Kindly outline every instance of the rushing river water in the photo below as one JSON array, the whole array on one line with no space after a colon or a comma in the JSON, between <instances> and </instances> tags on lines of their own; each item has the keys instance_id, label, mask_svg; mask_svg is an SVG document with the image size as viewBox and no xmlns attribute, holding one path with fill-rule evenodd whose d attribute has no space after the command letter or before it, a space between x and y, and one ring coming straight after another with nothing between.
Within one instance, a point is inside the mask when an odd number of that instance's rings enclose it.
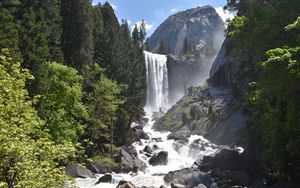
<instances>
[{"instance_id":1,"label":"rushing river water","mask_svg":"<svg viewBox=\"0 0 300 188\"><path fill-rule=\"evenodd\" d=\"M119 174L112 174L113 180L111 184L105 183L95 184L102 175L98 174L96 178L90 179L76 179L76 185L82 188L115 188L120 180L130 181L138 186L153 186L158 187L162 185L169 187L163 180L164 175L171 171L178 170L188 167L191 167L195 160L204 155L208 155L214 153L218 147L210 143L200 135L194 135L190 136L187 143L179 143L174 140L168 140L167 137L171 132L158 132L153 130L152 128L154 121L152 116L154 111L168 110L168 80L167 57L163 55L155 54L145 51L145 60L147 71L147 104L145 108L146 114L145 118L150 119L143 129L150 138L149 140L142 140L132 144L137 151L139 158L144 161L147 165L146 169L137 173ZM144 152L139 152L147 146L153 147L153 145L157 145L158 149L154 152L167 151L168 153L168 161L167 165L151 166L148 161L151 158L146 156ZM196 147L191 150L191 145L196 139L207 146L202 149ZM153 138L160 138L160 140L152 139Z\"/></svg>"},{"instance_id":2,"label":"rushing river water","mask_svg":"<svg viewBox=\"0 0 300 188\"><path fill-rule=\"evenodd\" d=\"M182 169L187 167L191 167L195 160L202 155L207 155L211 154L217 150L207 146L204 151L199 150L195 156L195 152L191 157L190 148L190 144L197 139L201 139L204 143L208 141L201 136L195 135L190 136L187 144L183 146L176 150L174 146L174 140L168 140L167 137L170 132L158 132L153 130L152 127L153 123L154 123L151 112L147 112L146 118L150 118L148 122L144 128L144 130L150 138L150 140L141 140L142 144L136 142L132 144L138 152L138 157L145 162L146 162L147 166L145 170L137 173L121 174L113 174L113 181L111 184L105 183L94 185L98 179L101 175L97 175L97 178L89 179L84 179L76 178L76 185L82 188L115 188L120 180L124 180L133 182L136 186L154 186L158 187L162 185L169 186L165 183L163 179L164 175L171 171ZM149 158L144 155L145 154L138 151L145 149L143 148L148 145L153 148L153 145L157 145L159 149L155 152L164 151L168 151L168 165L151 166L148 162ZM161 138L163 141L158 142L151 138Z\"/></svg>"}]
</instances>

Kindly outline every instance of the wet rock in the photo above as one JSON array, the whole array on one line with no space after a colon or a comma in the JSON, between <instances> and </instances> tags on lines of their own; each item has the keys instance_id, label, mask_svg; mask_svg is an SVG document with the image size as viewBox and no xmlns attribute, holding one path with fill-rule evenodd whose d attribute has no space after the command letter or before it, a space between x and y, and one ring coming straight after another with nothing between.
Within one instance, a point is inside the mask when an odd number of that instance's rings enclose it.
<instances>
[{"instance_id":1,"label":"wet rock","mask_svg":"<svg viewBox=\"0 0 300 188\"><path fill-rule=\"evenodd\" d=\"M129 146L122 146L123 149L127 151L130 155L137 156L137 150L131 145L127 145Z\"/></svg>"},{"instance_id":2,"label":"wet rock","mask_svg":"<svg viewBox=\"0 0 300 188\"><path fill-rule=\"evenodd\" d=\"M121 166L121 172L123 172L127 173L131 171L144 170L146 166L147 165L136 156L136 152L132 152L132 150L127 151L125 146L120 149L120 151L117 162L119 162Z\"/></svg>"},{"instance_id":3,"label":"wet rock","mask_svg":"<svg viewBox=\"0 0 300 188\"><path fill-rule=\"evenodd\" d=\"M184 185L171 183L171 188L191 188Z\"/></svg>"},{"instance_id":4,"label":"wet rock","mask_svg":"<svg viewBox=\"0 0 300 188\"><path fill-rule=\"evenodd\" d=\"M146 158L147 157L151 157L152 155L148 153L145 153Z\"/></svg>"},{"instance_id":5,"label":"wet rock","mask_svg":"<svg viewBox=\"0 0 300 188\"><path fill-rule=\"evenodd\" d=\"M200 147L200 151L205 151L206 149L204 145L201 145Z\"/></svg>"},{"instance_id":6,"label":"wet rock","mask_svg":"<svg viewBox=\"0 0 300 188\"><path fill-rule=\"evenodd\" d=\"M168 152L166 151L162 151L158 153L153 155L150 159L149 162L149 164L153 166L162 165L167 165L168 161Z\"/></svg>"},{"instance_id":7,"label":"wet rock","mask_svg":"<svg viewBox=\"0 0 300 188\"><path fill-rule=\"evenodd\" d=\"M145 152L151 154L153 153L153 151L150 146L144 146L146 147L142 150Z\"/></svg>"},{"instance_id":8,"label":"wet rock","mask_svg":"<svg viewBox=\"0 0 300 188\"><path fill-rule=\"evenodd\" d=\"M94 178L94 176L92 172L83 166L77 163L70 163L66 166L65 170L67 175L72 176L70 177L81 178Z\"/></svg>"},{"instance_id":9,"label":"wet rock","mask_svg":"<svg viewBox=\"0 0 300 188\"><path fill-rule=\"evenodd\" d=\"M155 143L152 147L154 151L155 150L159 149L159 148Z\"/></svg>"},{"instance_id":10,"label":"wet rock","mask_svg":"<svg viewBox=\"0 0 300 188\"><path fill-rule=\"evenodd\" d=\"M202 184L200 184L196 187L193 188L206 188L208 187Z\"/></svg>"},{"instance_id":11,"label":"wet rock","mask_svg":"<svg viewBox=\"0 0 300 188\"><path fill-rule=\"evenodd\" d=\"M132 127L133 135L133 140L132 140L133 142L138 141L140 141L142 139L148 140L150 139L149 137L144 131L142 127L143 126L138 126L133 128Z\"/></svg>"},{"instance_id":12,"label":"wet rock","mask_svg":"<svg viewBox=\"0 0 300 188\"><path fill-rule=\"evenodd\" d=\"M211 184L212 183L211 178L208 174L202 172L198 169L186 168L185 169L173 171L164 176L164 181L168 183L179 184L183 185L186 187L192 187L192 188L199 185L200 184L202 184L209 187Z\"/></svg>"},{"instance_id":13,"label":"wet rock","mask_svg":"<svg viewBox=\"0 0 300 188\"><path fill-rule=\"evenodd\" d=\"M153 141L158 142L162 142L163 141L161 137L156 137L158 138L152 138Z\"/></svg>"},{"instance_id":14,"label":"wet rock","mask_svg":"<svg viewBox=\"0 0 300 188\"><path fill-rule=\"evenodd\" d=\"M202 165L201 165L200 169L205 170L217 169L224 170L241 170L245 169L245 165L246 165L240 154L237 151L225 149L223 149L216 153L214 157L210 156L206 156L202 159L204 160Z\"/></svg>"},{"instance_id":15,"label":"wet rock","mask_svg":"<svg viewBox=\"0 0 300 188\"><path fill-rule=\"evenodd\" d=\"M128 181L120 181L116 188L139 188L136 186L132 183Z\"/></svg>"},{"instance_id":16,"label":"wet rock","mask_svg":"<svg viewBox=\"0 0 300 188\"><path fill-rule=\"evenodd\" d=\"M101 176L95 184L96 185L102 183L111 183L112 181L112 175L110 174L106 174L102 176Z\"/></svg>"},{"instance_id":17,"label":"wet rock","mask_svg":"<svg viewBox=\"0 0 300 188\"><path fill-rule=\"evenodd\" d=\"M176 140L181 140L188 141L188 139L190 135L191 134L187 131L175 131L177 132L170 133L167 138L169 140L173 139Z\"/></svg>"}]
</instances>

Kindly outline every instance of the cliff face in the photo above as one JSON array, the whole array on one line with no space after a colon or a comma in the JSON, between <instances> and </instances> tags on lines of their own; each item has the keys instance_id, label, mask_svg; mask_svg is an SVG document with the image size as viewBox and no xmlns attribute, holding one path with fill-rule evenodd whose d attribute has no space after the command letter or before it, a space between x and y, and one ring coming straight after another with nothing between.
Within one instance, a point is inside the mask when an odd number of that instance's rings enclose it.
<instances>
[{"instance_id":1,"label":"cliff face","mask_svg":"<svg viewBox=\"0 0 300 188\"><path fill-rule=\"evenodd\" d=\"M215 36L223 32L225 28L222 20L213 7L209 6L200 7L180 12L172 15L163 22L152 35L147 41L147 45L151 52L157 53L159 49L160 43L162 41L164 41L168 54L180 55L183 51L184 42L185 38L192 45L196 47L197 51L202 52L215 48Z\"/></svg>"},{"instance_id":2,"label":"cliff face","mask_svg":"<svg viewBox=\"0 0 300 188\"><path fill-rule=\"evenodd\" d=\"M171 16L163 22L149 39L147 39L147 45L150 51L157 53L159 52L160 44L163 41L168 57L167 66L168 64L169 92L169 100L171 104L176 103L186 92L188 87L193 86L198 86L203 84L209 76L209 69L219 50L225 37L224 36L224 32L225 28L222 20L213 7L209 6L204 6L180 12ZM184 52L184 42L188 45L189 50Z\"/></svg>"},{"instance_id":3,"label":"cliff face","mask_svg":"<svg viewBox=\"0 0 300 188\"><path fill-rule=\"evenodd\" d=\"M187 131L191 134L198 134L203 135L211 141L220 144L236 144L246 146L248 141L248 132L246 126L247 116L242 112L244 111L241 98L244 94L251 79L246 73L251 71L248 64L250 57L245 56L242 50L236 47L230 37L227 37L217 55L210 70L207 86L203 87L192 87L188 89L188 93L179 101L161 118L155 123L155 128L159 130L166 130L174 132L183 131ZM187 70L186 78L194 74L192 70ZM174 63L177 61L172 61L173 65L180 66L180 63ZM176 72L171 75L172 80L174 75L178 75ZM196 118L191 115L196 112ZM184 63L188 64L189 60ZM169 70L172 74L172 69Z\"/></svg>"}]
</instances>

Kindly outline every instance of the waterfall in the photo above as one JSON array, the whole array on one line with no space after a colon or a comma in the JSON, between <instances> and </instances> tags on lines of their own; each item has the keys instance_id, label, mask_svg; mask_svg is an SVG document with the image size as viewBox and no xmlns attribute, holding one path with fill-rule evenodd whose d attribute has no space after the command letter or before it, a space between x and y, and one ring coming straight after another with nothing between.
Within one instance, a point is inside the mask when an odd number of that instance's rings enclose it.
<instances>
[{"instance_id":1,"label":"waterfall","mask_svg":"<svg viewBox=\"0 0 300 188\"><path fill-rule=\"evenodd\" d=\"M146 66L147 74L147 97L146 108L150 110L151 111L155 111L166 110L168 105L168 97L169 93L168 92L169 89L168 82L167 57L168 56L157 54L156 54L145 51L144 53L145 57Z\"/></svg>"}]
</instances>

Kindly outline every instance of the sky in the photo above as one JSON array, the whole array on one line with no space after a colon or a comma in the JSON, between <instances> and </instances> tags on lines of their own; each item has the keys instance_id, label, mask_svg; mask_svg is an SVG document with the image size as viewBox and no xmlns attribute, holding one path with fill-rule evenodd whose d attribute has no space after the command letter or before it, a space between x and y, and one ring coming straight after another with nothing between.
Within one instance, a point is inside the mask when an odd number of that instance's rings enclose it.
<instances>
[{"instance_id":1,"label":"sky","mask_svg":"<svg viewBox=\"0 0 300 188\"><path fill-rule=\"evenodd\" d=\"M224 21L228 17L232 18L233 15L228 13L224 13L222 7L226 4L226 0L93 0L93 4L99 3L103 4L107 1L112 5L119 20L123 19L127 19L130 26L133 28L134 24L138 23L142 18L146 23L147 37L149 37L162 22L169 16L179 11L182 11L191 8L195 8L199 6L210 5L214 7L222 18Z\"/></svg>"}]
</instances>

